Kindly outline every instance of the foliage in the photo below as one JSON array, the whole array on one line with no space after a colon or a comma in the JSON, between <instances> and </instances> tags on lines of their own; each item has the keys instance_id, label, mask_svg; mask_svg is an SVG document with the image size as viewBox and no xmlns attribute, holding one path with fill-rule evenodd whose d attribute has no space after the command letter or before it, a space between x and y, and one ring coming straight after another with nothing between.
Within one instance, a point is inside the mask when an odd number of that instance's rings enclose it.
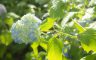
<instances>
[{"instance_id":1,"label":"foliage","mask_svg":"<svg viewBox=\"0 0 96 60\"><path fill-rule=\"evenodd\" d=\"M15 0L17 1L9 0L1 0L0 2L5 5L6 9L7 9L6 12L5 12L0 15L0 60L96 60L96 38L96 1L94 0Z\"/></svg>"}]
</instances>

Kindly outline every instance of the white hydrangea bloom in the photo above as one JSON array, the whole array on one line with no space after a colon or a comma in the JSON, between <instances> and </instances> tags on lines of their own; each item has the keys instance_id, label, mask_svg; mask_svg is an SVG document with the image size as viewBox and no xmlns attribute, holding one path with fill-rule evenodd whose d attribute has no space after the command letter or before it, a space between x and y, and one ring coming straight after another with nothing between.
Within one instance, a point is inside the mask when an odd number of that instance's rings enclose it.
<instances>
[{"instance_id":1,"label":"white hydrangea bloom","mask_svg":"<svg viewBox=\"0 0 96 60\"><path fill-rule=\"evenodd\" d=\"M40 18L39 20L35 15L29 13L29 14L24 15L21 19L22 20L19 20L15 23L13 24L11 29L12 37L16 43L22 44L20 43L25 43L25 44L33 42L37 40L38 40L39 36L40 36L39 27L39 26L41 22Z\"/></svg>"}]
</instances>

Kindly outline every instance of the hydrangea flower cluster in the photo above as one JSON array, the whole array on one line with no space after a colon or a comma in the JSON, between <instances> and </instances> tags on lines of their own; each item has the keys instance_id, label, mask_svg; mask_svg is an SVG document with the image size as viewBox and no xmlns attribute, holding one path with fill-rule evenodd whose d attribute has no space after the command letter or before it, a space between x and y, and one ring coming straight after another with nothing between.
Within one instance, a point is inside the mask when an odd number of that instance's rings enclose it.
<instances>
[{"instance_id":1,"label":"hydrangea flower cluster","mask_svg":"<svg viewBox=\"0 0 96 60\"><path fill-rule=\"evenodd\" d=\"M21 19L22 20L19 20L15 23L13 24L11 29L12 37L16 43L20 43L18 44L25 43L26 44L31 43L37 40L38 40L38 39L40 35L39 24L40 26L41 20L34 15L29 13L29 14L24 15Z\"/></svg>"}]
</instances>

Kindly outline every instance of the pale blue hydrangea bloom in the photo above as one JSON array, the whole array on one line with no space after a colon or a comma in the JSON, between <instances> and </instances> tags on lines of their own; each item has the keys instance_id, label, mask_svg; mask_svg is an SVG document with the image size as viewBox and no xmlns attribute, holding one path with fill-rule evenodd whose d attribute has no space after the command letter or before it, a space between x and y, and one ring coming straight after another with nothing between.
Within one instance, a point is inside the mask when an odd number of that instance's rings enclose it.
<instances>
[{"instance_id":1,"label":"pale blue hydrangea bloom","mask_svg":"<svg viewBox=\"0 0 96 60\"><path fill-rule=\"evenodd\" d=\"M13 24L11 29L12 37L16 43L20 43L18 44L25 43L26 44L31 43L37 40L38 40L39 36L40 38L40 33L39 26L41 22L41 20L34 15L29 13L29 14L24 15L21 19L22 20L19 20L15 23Z\"/></svg>"}]
</instances>

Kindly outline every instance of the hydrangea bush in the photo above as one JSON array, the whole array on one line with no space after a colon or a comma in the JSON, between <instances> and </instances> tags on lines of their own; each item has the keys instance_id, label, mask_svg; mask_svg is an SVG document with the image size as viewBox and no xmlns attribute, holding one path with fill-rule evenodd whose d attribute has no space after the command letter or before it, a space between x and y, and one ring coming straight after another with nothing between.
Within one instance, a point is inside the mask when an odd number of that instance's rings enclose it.
<instances>
[{"instance_id":1,"label":"hydrangea bush","mask_svg":"<svg viewBox=\"0 0 96 60\"><path fill-rule=\"evenodd\" d=\"M63 0L52 0L50 2L51 5L49 5L49 8L47 13L48 13L48 16L44 20L42 20L42 24L40 24L41 23L41 20L34 15L29 13L23 16L20 20L17 21L17 22L13 24L11 29L12 36L15 42L21 44L21 43L25 43L25 44L32 43L32 44L30 44L30 47L32 48L32 51L31 51L32 53L29 54L29 55L26 56L29 56L30 55L31 57L30 57L31 59L26 59L26 60L96 60L96 43L95 42L96 42L96 28L95 28L95 25L93 25L93 22L95 23L96 21L95 20L96 20L96 13L94 12L93 11L96 11L96 7L93 6L93 7L91 5L86 6L87 3L85 3L87 0L85 1L84 0L81 0L82 1L82 5L80 1L77 1L77 0L76 1L73 1L74 0L70 1L70 0L63 1ZM36 13L39 17L42 18L42 17L40 17L40 16L45 16L41 14L40 13L43 13L39 11L39 12L36 11L37 13ZM90 14L88 14L89 12L87 12L87 10L89 11L90 10ZM95 56L95 57L92 57L90 58L90 56ZM40 16L37 13L39 13L40 14ZM40 31L41 31L41 34L40 34ZM41 40L38 42L38 40ZM25 59L22 59L22 60L25 60ZM42 10L41 8L40 10ZM92 24L92 26L90 24ZM91 3L88 3L91 4ZM92 10L92 12L91 11Z\"/></svg>"},{"instance_id":2,"label":"hydrangea bush","mask_svg":"<svg viewBox=\"0 0 96 60\"><path fill-rule=\"evenodd\" d=\"M16 43L20 43L18 44L25 43L25 44L32 43L34 41L38 40L38 39L40 35L39 24L40 26L41 20L34 15L29 13L29 14L24 15L21 19L22 20L19 20L15 23L13 24L11 29L12 37Z\"/></svg>"}]
</instances>

